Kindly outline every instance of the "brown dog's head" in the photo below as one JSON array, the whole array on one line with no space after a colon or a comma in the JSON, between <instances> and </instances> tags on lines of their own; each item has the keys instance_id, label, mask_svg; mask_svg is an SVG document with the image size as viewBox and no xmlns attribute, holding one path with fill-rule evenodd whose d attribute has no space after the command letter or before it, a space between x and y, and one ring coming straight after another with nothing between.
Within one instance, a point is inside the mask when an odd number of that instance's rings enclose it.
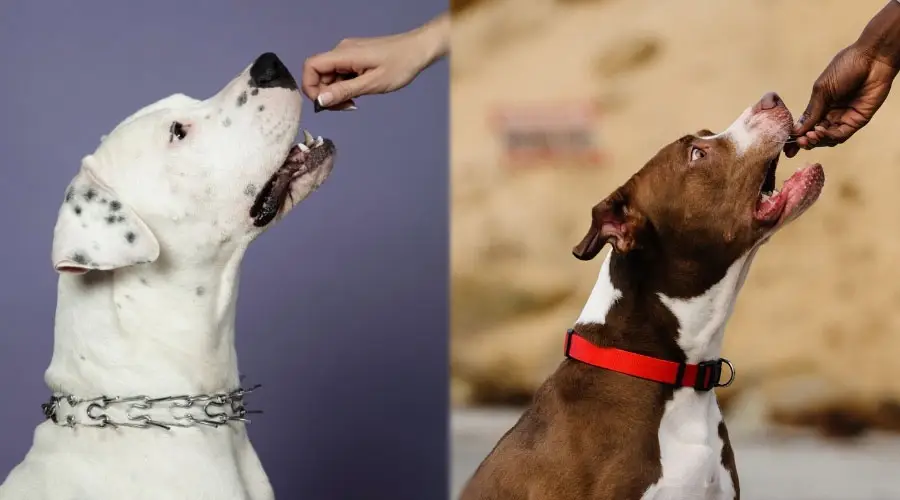
<instances>
[{"instance_id":1,"label":"brown dog's head","mask_svg":"<svg viewBox=\"0 0 900 500\"><path fill-rule=\"evenodd\" d=\"M792 115L775 93L768 93L755 105L746 109L726 131L718 135L706 130L682 137L661 149L639 172L593 208L591 226L585 237L572 251L580 260L589 260L595 257L607 241L619 255L640 252L653 258L688 263L720 262L726 266L765 240L781 227L798 217L815 202L823 187L824 174L820 164L811 165L797 171L779 190L775 189L775 173L780 154L792 128Z\"/></svg>"}]
</instances>

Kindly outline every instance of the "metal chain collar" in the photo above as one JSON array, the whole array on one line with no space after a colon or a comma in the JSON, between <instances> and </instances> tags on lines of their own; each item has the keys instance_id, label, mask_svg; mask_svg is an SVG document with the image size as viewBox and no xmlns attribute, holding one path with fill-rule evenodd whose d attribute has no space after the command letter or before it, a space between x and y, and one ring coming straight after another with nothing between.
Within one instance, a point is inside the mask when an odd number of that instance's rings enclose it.
<instances>
[{"instance_id":1,"label":"metal chain collar","mask_svg":"<svg viewBox=\"0 0 900 500\"><path fill-rule=\"evenodd\" d=\"M70 394L54 394L47 403L41 405L46 418L56 424L65 427L113 427L145 428L154 427L169 430L173 427L187 428L202 425L216 428L234 421L250 423L246 416L250 414L261 414L263 411L248 411L244 406L243 397L261 386L257 385L247 389L237 389L231 392L205 395L187 395L152 398L145 396L123 397L112 397L102 396L90 399L80 399Z\"/></svg>"}]
</instances>

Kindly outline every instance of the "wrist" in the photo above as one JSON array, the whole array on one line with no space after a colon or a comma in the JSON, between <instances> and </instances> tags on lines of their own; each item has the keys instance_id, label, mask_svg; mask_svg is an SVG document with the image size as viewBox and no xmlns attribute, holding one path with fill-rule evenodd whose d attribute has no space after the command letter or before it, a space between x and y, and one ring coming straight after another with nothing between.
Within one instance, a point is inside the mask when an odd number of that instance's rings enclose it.
<instances>
[{"instance_id":1,"label":"wrist","mask_svg":"<svg viewBox=\"0 0 900 500\"><path fill-rule=\"evenodd\" d=\"M422 26L413 30L414 38L423 50L422 55L421 69L424 69L447 55L449 51L450 39L450 16L445 13L431 20Z\"/></svg>"},{"instance_id":2,"label":"wrist","mask_svg":"<svg viewBox=\"0 0 900 500\"><path fill-rule=\"evenodd\" d=\"M870 21L863 30L859 38L854 44L874 59L887 64L896 69L900 69L900 0L890 0Z\"/></svg>"}]
</instances>

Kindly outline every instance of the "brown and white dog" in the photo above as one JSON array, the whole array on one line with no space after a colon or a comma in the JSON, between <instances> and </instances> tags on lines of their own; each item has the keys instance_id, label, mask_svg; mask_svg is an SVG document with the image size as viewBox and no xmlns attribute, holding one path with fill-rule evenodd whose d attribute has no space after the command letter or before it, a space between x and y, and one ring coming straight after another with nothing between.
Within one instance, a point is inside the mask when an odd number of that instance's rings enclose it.
<instances>
[{"instance_id":1,"label":"brown and white dog","mask_svg":"<svg viewBox=\"0 0 900 500\"><path fill-rule=\"evenodd\" d=\"M593 208L591 229L573 251L577 259L592 260L608 241L612 247L601 268L597 283L566 341L566 358L537 392L530 407L481 464L463 492L462 500L590 500L739 499L739 484L728 434L712 388L720 385L723 331L756 252L776 231L802 214L817 200L825 181L822 167L817 164L800 169L777 191L774 171L792 125L792 116L778 96L771 92L743 112L726 131L717 135L705 130L682 137L661 149L638 173Z\"/></svg>"}]
</instances>

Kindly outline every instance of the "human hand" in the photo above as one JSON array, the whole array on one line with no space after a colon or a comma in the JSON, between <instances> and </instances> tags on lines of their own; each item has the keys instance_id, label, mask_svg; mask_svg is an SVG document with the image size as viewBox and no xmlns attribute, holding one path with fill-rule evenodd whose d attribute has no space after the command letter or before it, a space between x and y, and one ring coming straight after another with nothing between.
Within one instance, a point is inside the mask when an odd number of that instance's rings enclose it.
<instances>
[{"instance_id":1,"label":"human hand","mask_svg":"<svg viewBox=\"0 0 900 500\"><path fill-rule=\"evenodd\" d=\"M302 83L303 92L320 107L335 110L356 109L352 99L363 95L388 93L401 89L413 81L419 73L446 53L449 43L449 19L445 15L409 32L388 36L369 38L345 39L330 51L310 57L304 64Z\"/></svg>"},{"instance_id":2,"label":"human hand","mask_svg":"<svg viewBox=\"0 0 900 500\"><path fill-rule=\"evenodd\" d=\"M808 105L794 128L795 142L786 144L784 150L788 157L793 157L799 150L841 144L867 124L885 101L900 67L900 1L889 0L887 4L873 17L853 44L838 52L815 82Z\"/></svg>"},{"instance_id":3,"label":"human hand","mask_svg":"<svg viewBox=\"0 0 900 500\"><path fill-rule=\"evenodd\" d=\"M897 70L886 63L873 57L867 50L854 44L844 49L837 54L815 82L808 105L795 127L796 142L787 144L784 149L787 157L793 157L799 150L841 144L868 123L887 98Z\"/></svg>"}]
</instances>

